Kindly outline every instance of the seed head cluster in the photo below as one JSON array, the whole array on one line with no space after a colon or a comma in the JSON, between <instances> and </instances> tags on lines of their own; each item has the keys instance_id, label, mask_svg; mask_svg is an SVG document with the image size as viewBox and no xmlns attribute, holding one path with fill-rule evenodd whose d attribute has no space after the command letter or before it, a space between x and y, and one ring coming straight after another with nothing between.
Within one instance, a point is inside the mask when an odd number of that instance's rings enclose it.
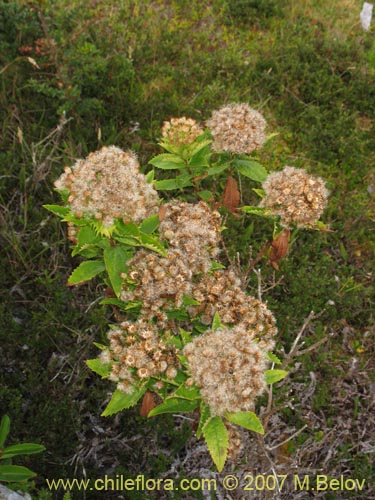
<instances>
[{"instance_id":1,"label":"seed head cluster","mask_svg":"<svg viewBox=\"0 0 375 500\"><path fill-rule=\"evenodd\" d=\"M111 226L116 218L122 218L126 223L130 220L138 222L157 212L159 199L157 193L151 184L147 183L145 177L139 170L139 164L134 152L125 152L114 146L109 146L89 155L86 159L77 161L72 167L65 167L65 171L55 183L55 187L60 190L69 190L69 196L68 201L75 216L79 218L85 216L92 217L103 222L103 226Z\"/></svg>"},{"instance_id":2,"label":"seed head cluster","mask_svg":"<svg viewBox=\"0 0 375 500\"><path fill-rule=\"evenodd\" d=\"M193 288L192 297L200 303L199 305L194 305L189 308L190 316L195 318L198 314L202 323L209 325L212 323L215 313L219 313L220 321L224 324L230 326L239 326L248 331L248 335L259 340L259 346L267 350L271 349L274 345L274 337L277 332L275 324L275 320L272 314L264 303L246 294L241 288L239 279L232 270L218 270L210 274L205 275Z\"/></svg>"},{"instance_id":3,"label":"seed head cluster","mask_svg":"<svg viewBox=\"0 0 375 500\"><path fill-rule=\"evenodd\" d=\"M184 145L188 145L194 142L194 140L198 137L203 133L203 129L199 126L195 120L191 118L182 117L180 118L173 118L169 121L165 121L162 128L162 136L169 141L169 143L173 145L178 147Z\"/></svg>"},{"instance_id":4,"label":"seed head cluster","mask_svg":"<svg viewBox=\"0 0 375 500\"><path fill-rule=\"evenodd\" d=\"M161 238L167 240L170 246L165 257L143 249L139 251L128 261L129 271L127 276L134 286L125 286L121 293L121 300L128 302L142 302L141 315L148 321L155 320L160 328L166 328L168 324L166 311L172 308L177 308L181 307L184 295L191 296L193 288L193 278L200 273L207 273L211 266L211 259L217 255L220 235L220 215L216 212L212 212L205 203L191 204L176 200L172 201L163 206L164 215L159 228Z\"/></svg>"},{"instance_id":5,"label":"seed head cluster","mask_svg":"<svg viewBox=\"0 0 375 500\"><path fill-rule=\"evenodd\" d=\"M202 201L196 204L187 203L177 200L173 200L163 206L164 215L159 227L160 238L167 240L171 248L179 249L184 253L185 258L193 272L207 272L210 267L210 260L216 257L219 252L220 232L221 218L219 213L211 210L207 204Z\"/></svg>"},{"instance_id":6,"label":"seed head cluster","mask_svg":"<svg viewBox=\"0 0 375 500\"><path fill-rule=\"evenodd\" d=\"M224 415L226 411L230 412L249 411L254 409L255 398L263 392L266 386L264 374L267 364L265 351L251 338L255 335L249 334L249 330L240 325L231 329L224 327L220 328L215 331L210 330L194 339L184 347L183 352L187 359L190 373L196 385L200 388L202 396L209 406L212 415Z\"/></svg>"},{"instance_id":7,"label":"seed head cluster","mask_svg":"<svg viewBox=\"0 0 375 500\"><path fill-rule=\"evenodd\" d=\"M290 228L295 225L301 228L311 227L318 221L327 203L328 191L325 186L323 179L308 174L305 170L295 168L287 165L282 171L273 173L269 175L263 184L263 189L267 195L261 200L260 206L271 210L274 215L279 216L281 225L286 228Z\"/></svg>"},{"instance_id":8,"label":"seed head cluster","mask_svg":"<svg viewBox=\"0 0 375 500\"><path fill-rule=\"evenodd\" d=\"M240 434L238 430L237 426L227 421L224 423L228 433L229 446L228 444L228 459L233 462L237 461L243 449L243 445Z\"/></svg>"},{"instance_id":9,"label":"seed head cluster","mask_svg":"<svg viewBox=\"0 0 375 500\"><path fill-rule=\"evenodd\" d=\"M179 363L177 357L177 351L174 346L166 344L154 326L143 321L133 322L126 321L121 323L118 327L111 329L107 334L109 341L109 348L101 352L100 359L103 363L112 363L109 379L117 383L117 388L123 392L130 393L134 392L134 385L141 380L156 376L163 374L169 379L173 380L177 374Z\"/></svg>"},{"instance_id":10,"label":"seed head cluster","mask_svg":"<svg viewBox=\"0 0 375 500\"><path fill-rule=\"evenodd\" d=\"M134 284L134 288L129 286L124 287L121 293L121 300L128 302L142 302L140 316L150 321L155 319L159 328L166 328L168 324L166 312L168 309L180 307L182 303L183 295L187 295L191 294L192 282L192 272L184 254L180 249L169 249L166 257L159 255L147 250L142 249L136 253L134 257L128 261L129 271L127 276Z\"/></svg>"},{"instance_id":11,"label":"seed head cluster","mask_svg":"<svg viewBox=\"0 0 375 500\"><path fill-rule=\"evenodd\" d=\"M239 103L224 106L218 110L214 111L211 118L207 122L207 126L211 131L214 141L212 145L212 149L217 152L223 152L225 151L240 154L248 154L255 150L259 149L265 141L265 132L266 122L263 116L257 111L253 109L246 103Z\"/></svg>"}]
</instances>

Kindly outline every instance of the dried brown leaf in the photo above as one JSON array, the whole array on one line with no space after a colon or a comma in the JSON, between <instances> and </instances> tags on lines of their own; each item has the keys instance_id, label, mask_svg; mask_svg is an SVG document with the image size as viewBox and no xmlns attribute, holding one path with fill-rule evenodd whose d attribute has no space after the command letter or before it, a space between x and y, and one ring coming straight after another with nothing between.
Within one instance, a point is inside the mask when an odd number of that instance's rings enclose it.
<instances>
[{"instance_id":1,"label":"dried brown leaf","mask_svg":"<svg viewBox=\"0 0 375 500\"><path fill-rule=\"evenodd\" d=\"M165 205L161 205L163 206L160 206L158 215L159 221L160 222L162 222L164 220L167 210L166 206Z\"/></svg>"},{"instance_id":2,"label":"dried brown leaf","mask_svg":"<svg viewBox=\"0 0 375 500\"><path fill-rule=\"evenodd\" d=\"M271 246L270 254L269 258L272 266L277 270L279 269L278 262L287 255L289 247L290 237L290 230L286 229L280 232L276 238L272 241Z\"/></svg>"},{"instance_id":3,"label":"dried brown leaf","mask_svg":"<svg viewBox=\"0 0 375 500\"><path fill-rule=\"evenodd\" d=\"M238 189L238 186L236 181L230 173L225 186L224 193L224 206L236 217L240 217L236 214L236 210L238 209L240 201L240 193Z\"/></svg>"},{"instance_id":4,"label":"dried brown leaf","mask_svg":"<svg viewBox=\"0 0 375 500\"><path fill-rule=\"evenodd\" d=\"M147 417L149 412L153 409L156 405L152 392L148 391L146 391L143 398L140 410L140 415L144 417Z\"/></svg>"}]
</instances>

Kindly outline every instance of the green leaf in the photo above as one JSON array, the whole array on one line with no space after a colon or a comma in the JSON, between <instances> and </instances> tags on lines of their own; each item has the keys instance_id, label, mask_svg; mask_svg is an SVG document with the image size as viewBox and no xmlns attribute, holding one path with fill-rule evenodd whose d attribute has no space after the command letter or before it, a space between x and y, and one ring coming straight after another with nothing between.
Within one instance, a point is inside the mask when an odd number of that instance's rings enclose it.
<instances>
[{"instance_id":1,"label":"green leaf","mask_svg":"<svg viewBox=\"0 0 375 500\"><path fill-rule=\"evenodd\" d=\"M254 191L260 198L264 198L266 195L265 191L263 189L259 188L253 188L252 191Z\"/></svg>"},{"instance_id":2,"label":"green leaf","mask_svg":"<svg viewBox=\"0 0 375 500\"><path fill-rule=\"evenodd\" d=\"M191 158L189 162L189 167L193 169L197 169L203 167L208 167L209 165L210 149L208 145L212 142L207 140L197 145L191 153Z\"/></svg>"},{"instance_id":3,"label":"green leaf","mask_svg":"<svg viewBox=\"0 0 375 500\"><path fill-rule=\"evenodd\" d=\"M211 263L211 266L210 271L213 271L221 269L225 269L226 267L226 266L218 262L215 262L215 261Z\"/></svg>"},{"instance_id":4,"label":"green leaf","mask_svg":"<svg viewBox=\"0 0 375 500\"><path fill-rule=\"evenodd\" d=\"M203 200L208 202L209 201L213 199L213 194L212 192L207 190L203 190L203 191L198 192L198 196Z\"/></svg>"},{"instance_id":5,"label":"green leaf","mask_svg":"<svg viewBox=\"0 0 375 500\"><path fill-rule=\"evenodd\" d=\"M244 206L240 209L246 213L254 214L259 216L268 217L273 214L267 209L262 207L254 206Z\"/></svg>"},{"instance_id":6,"label":"green leaf","mask_svg":"<svg viewBox=\"0 0 375 500\"><path fill-rule=\"evenodd\" d=\"M96 244L102 239L101 236L96 233L92 227L88 226L85 226L80 229L78 233L77 238L78 245L83 246L83 245L92 244Z\"/></svg>"},{"instance_id":7,"label":"green leaf","mask_svg":"<svg viewBox=\"0 0 375 500\"><path fill-rule=\"evenodd\" d=\"M200 305L200 302L195 299L184 294L182 298L182 303L185 307L186 306Z\"/></svg>"},{"instance_id":8,"label":"green leaf","mask_svg":"<svg viewBox=\"0 0 375 500\"><path fill-rule=\"evenodd\" d=\"M167 256L166 251L164 247L157 238L141 232L140 237L140 245L157 253L163 256Z\"/></svg>"},{"instance_id":9,"label":"green leaf","mask_svg":"<svg viewBox=\"0 0 375 500\"><path fill-rule=\"evenodd\" d=\"M158 181L154 182L154 185L155 189L160 190L171 190L180 189L185 187L192 186L191 178L186 176L179 176L174 179L170 179Z\"/></svg>"},{"instance_id":10,"label":"green leaf","mask_svg":"<svg viewBox=\"0 0 375 500\"><path fill-rule=\"evenodd\" d=\"M149 160L149 163L160 169L167 170L182 169L186 168L184 160L178 156L174 154L161 154Z\"/></svg>"},{"instance_id":11,"label":"green leaf","mask_svg":"<svg viewBox=\"0 0 375 500\"><path fill-rule=\"evenodd\" d=\"M173 335L165 339L165 344L169 345L173 345L178 348L177 349L181 350L183 347L181 339L177 336Z\"/></svg>"},{"instance_id":12,"label":"green leaf","mask_svg":"<svg viewBox=\"0 0 375 500\"><path fill-rule=\"evenodd\" d=\"M128 257L127 253L123 247L117 245L112 247L106 248L104 251L104 261L105 265L113 290L117 297L120 295L122 287L123 280L120 275L128 271L128 267L126 263Z\"/></svg>"},{"instance_id":13,"label":"green leaf","mask_svg":"<svg viewBox=\"0 0 375 500\"><path fill-rule=\"evenodd\" d=\"M189 400L193 400L200 399L200 392L198 388L193 386L189 387L184 384L182 384L178 389L169 396L166 398L169 399L175 397L176 397Z\"/></svg>"},{"instance_id":14,"label":"green leaf","mask_svg":"<svg viewBox=\"0 0 375 500\"><path fill-rule=\"evenodd\" d=\"M149 412L148 417L150 417L165 413L186 413L191 412L198 407L198 400L192 400L176 398L167 399L167 400L158 406L154 408Z\"/></svg>"},{"instance_id":15,"label":"green leaf","mask_svg":"<svg viewBox=\"0 0 375 500\"><path fill-rule=\"evenodd\" d=\"M74 246L72 252L72 256L81 255L86 258L90 259L96 257L98 257L101 253L101 249L96 245L92 245L88 244L90 245L78 246L79 245Z\"/></svg>"},{"instance_id":16,"label":"green leaf","mask_svg":"<svg viewBox=\"0 0 375 500\"><path fill-rule=\"evenodd\" d=\"M70 209L66 207L64 207L57 205L53 205L47 204L42 206L44 208L58 216L62 218L64 218L70 211Z\"/></svg>"},{"instance_id":17,"label":"green leaf","mask_svg":"<svg viewBox=\"0 0 375 500\"><path fill-rule=\"evenodd\" d=\"M258 182L263 182L267 179L268 174L267 170L259 163L253 160L236 158L234 161L234 165L242 175Z\"/></svg>"},{"instance_id":18,"label":"green leaf","mask_svg":"<svg viewBox=\"0 0 375 500\"><path fill-rule=\"evenodd\" d=\"M113 235L113 238L114 240L124 244L125 245L133 247L135 246L139 246L140 244L140 240L138 237L126 236L119 236Z\"/></svg>"},{"instance_id":19,"label":"green leaf","mask_svg":"<svg viewBox=\"0 0 375 500\"><path fill-rule=\"evenodd\" d=\"M21 443L23 444L18 444L7 447L3 449L3 453L0 455L0 459L9 459L16 456L21 455L27 455L32 454L39 453L45 450L45 447L41 445L33 443Z\"/></svg>"},{"instance_id":20,"label":"green leaf","mask_svg":"<svg viewBox=\"0 0 375 500\"><path fill-rule=\"evenodd\" d=\"M5 442L10 430L10 420L9 416L5 415L4 415L1 420L0 427L0 448L1 450L4 446Z\"/></svg>"},{"instance_id":21,"label":"green leaf","mask_svg":"<svg viewBox=\"0 0 375 500\"><path fill-rule=\"evenodd\" d=\"M0 481L7 482L14 482L25 481L37 475L29 469L25 467L14 465L0 465Z\"/></svg>"},{"instance_id":22,"label":"green leaf","mask_svg":"<svg viewBox=\"0 0 375 500\"><path fill-rule=\"evenodd\" d=\"M268 352L267 355L268 359L272 362L276 364L280 364L282 363L280 359L273 353L272 352Z\"/></svg>"},{"instance_id":23,"label":"green leaf","mask_svg":"<svg viewBox=\"0 0 375 500\"><path fill-rule=\"evenodd\" d=\"M266 370L265 373L265 379L267 384L273 384L285 378L288 374L288 372L284 370L280 370L276 369L274 370Z\"/></svg>"},{"instance_id":24,"label":"green leaf","mask_svg":"<svg viewBox=\"0 0 375 500\"><path fill-rule=\"evenodd\" d=\"M220 317L218 313L219 312L215 312L212 323L211 328L214 332L215 331L223 326L222 321L221 323Z\"/></svg>"},{"instance_id":25,"label":"green leaf","mask_svg":"<svg viewBox=\"0 0 375 500\"><path fill-rule=\"evenodd\" d=\"M187 331L182 328L179 328L179 332L183 343L183 345L185 345L191 341L191 332Z\"/></svg>"},{"instance_id":26,"label":"green leaf","mask_svg":"<svg viewBox=\"0 0 375 500\"><path fill-rule=\"evenodd\" d=\"M219 164L212 167L208 169L207 174L209 176L215 175L220 173L229 168L231 164L228 161L227 163Z\"/></svg>"},{"instance_id":27,"label":"green leaf","mask_svg":"<svg viewBox=\"0 0 375 500\"><path fill-rule=\"evenodd\" d=\"M94 359L86 360L87 365L91 370L99 375L103 378L107 378L109 375L111 371L111 364L109 363L104 364L97 358Z\"/></svg>"},{"instance_id":28,"label":"green leaf","mask_svg":"<svg viewBox=\"0 0 375 500\"><path fill-rule=\"evenodd\" d=\"M197 439L200 439L202 435L204 425L205 425L207 421L211 416L209 406L202 400L201 399L200 410L200 419L196 433Z\"/></svg>"},{"instance_id":29,"label":"green leaf","mask_svg":"<svg viewBox=\"0 0 375 500\"><path fill-rule=\"evenodd\" d=\"M155 214L142 221L141 226L140 224L140 229L143 233L150 234L154 232L158 227L160 222L158 214Z\"/></svg>"},{"instance_id":30,"label":"green leaf","mask_svg":"<svg viewBox=\"0 0 375 500\"><path fill-rule=\"evenodd\" d=\"M123 410L131 407L135 405L143 395L146 391L146 386L144 385L138 388L134 387L135 391L130 394L128 394L117 389L114 392L111 399L101 416L110 416Z\"/></svg>"},{"instance_id":31,"label":"green leaf","mask_svg":"<svg viewBox=\"0 0 375 500\"><path fill-rule=\"evenodd\" d=\"M108 348L109 347L105 345L98 342L93 342L93 345L99 349L102 350L107 350Z\"/></svg>"},{"instance_id":32,"label":"green leaf","mask_svg":"<svg viewBox=\"0 0 375 500\"><path fill-rule=\"evenodd\" d=\"M105 263L101 260L91 260L83 262L73 271L68 280L68 285L74 285L82 283L87 281L91 279L105 270Z\"/></svg>"},{"instance_id":33,"label":"green leaf","mask_svg":"<svg viewBox=\"0 0 375 500\"><path fill-rule=\"evenodd\" d=\"M253 412L249 411L232 413L227 412L224 417L229 421L233 423L260 434L264 434L264 430L261 422L257 416Z\"/></svg>"},{"instance_id":34,"label":"green leaf","mask_svg":"<svg viewBox=\"0 0 375 500\"><path fill-rule=\"evenodd\" d=\"M140 306L142 304L139 302L125 302L119 299L115 298L108 298L100 301L101 306L102 305L113 305L118 307L122 310L127 311L131 309L133 309Z\"/></svg>"},{"instance_id":35,"label":"green leaf","mask_svg":"<svg viewBox=\"0 0 375 500\"><path fill-rule=\"evenodd\" d=\"M192 150L190 152L192 158L193 158L203 151L204 149L206 154L210 152L210 149L207 147L212 143L212 139L205 139L203 135L202 136L202 141L196 140L196 144Z\"/></svg>"},{"instance_id":36,"label":"green leaf","mask_svg":"<svg viewBox=\"0 0 375 500\"><path fill-rule=\"evenodd\" d=\"M221 418L217 416L208 419L203 428L203 433L209 452L219 472L221 472L225 464L227 456L227 452L229 443L228 432Z\"/></svg>"},{"instance_id":37,"label":"green leaf","mask_svg":"<svg viewBox=\"0 0 375 500\"><path fill-rule=\"evenodd\" d=\"M145 179L146 177L146 182L150 184L154 181L155 172L156 171L152 170L146 174Z\"/></svg>"},{"instance_id":38,"label":"green leaf","mask_svg":"<svg viewBox=\"0 0 375 500\"><path fill-rule=\"evenodd\" d=\"M120 236L125 236L138 237L140 233L140 231L136 223L132 222L125 224L122 220L118 219L115 222L115 232Z\"/></svg>"}]
</instances>

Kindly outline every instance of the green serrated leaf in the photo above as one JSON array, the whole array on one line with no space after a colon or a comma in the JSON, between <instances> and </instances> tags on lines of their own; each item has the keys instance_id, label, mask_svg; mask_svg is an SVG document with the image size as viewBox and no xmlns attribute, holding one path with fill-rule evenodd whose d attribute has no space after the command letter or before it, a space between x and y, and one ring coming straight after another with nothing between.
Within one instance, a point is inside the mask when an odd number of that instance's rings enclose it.
<instances>
[{"instance_id":1,"label":"green serrated leaf","mask_svg":"<svg viewBox=\"0 0 375 500\"><path fill-rule=\"evenodd\" d=\"M212 323L211 327L212 331L215 331L223 326L222 321L221 323L220 317L218 312L215 312Z\"/></svg>"},{"instance_id":2,"label":"green serrated leaf","mask_svg":"<svg viewBox=\"0 0 375 500\"><path fill-rule=\"evenodd\" d=\"M68 285L74 285L78 284L83 283L91 279L105 270L105 266L103 260L91 260L83 262L73 271L68 280Z\"/></svg>"},{"instance_id":3,"label":"green serrated leaf","mask_svg":"<svg viewBox=\"0 0 375 500\"><path fill-rule=\"evenodd\" d=\"M207 174L209 176L216 175L222 172L230 167L231 165L228 161L227 163L221 164L216 165L208 169Z\"/></svg>"},{"instance_id":4,"label":"green serrated leaf","mask_svg":"<svg viewBox=\"0 0 375 500\"><path fill-rule=\"evenodd\" d=\"M268 175L267 171L261 164L254 160L236 158L233 163L240 173L244 176L258 182L264 182Z\"/></svg>"},{"instance_id":5,"label":"green serrated leaf","mask_svg":"<svg viewBox=\"0 0 375 500\"><path fill-rule=\"evenodd\" d=\"M155 171L153 170L151 170L151 171L147 173L145 177L148 184L152 184L152 183L154 180L155 175Z\"/></svg>"},{"instance_id":6,"label":"green serrated leaf","mask_svg":"<svg viewBox=\"0 0 375 500\"><path fill-rule=\"evenodd\" d=\"M122 236L138 237L140 233L140 230L135 222L125 223L122 220L118 219L115 222L115 231L117 235Z\"/></svg>"},{"instance_id":7,"label":"green serrated leaf","mask_svg":"<svg viewBox=\"0 0 375 500\"><path fill-rule=\"evenodd\" d=\"M253 188L252 191L254 191L260 198L264 198L266 195L265 191L263 189L259 188Z\"/></svg>"},{"instance_id":8,"label":"green serrated leaf","mask_svg":"<svg viewBox=\"0 0 375 500\"><path fill-rule=\"evenodd\" d=\"M198 192L198 196L203 200L207 202L213 199L213 194L212 192L207 190L203 190Z\"/></svg>"},{"instance_id":9,"label":"green serrated leaf","mask_svg":"<svg viewBox=\"0 0 375 500\"><path fill-rule=\"evenodd\" d=\"M104 364L97 358L94 359L86 360L86 363L89 368L94 372L99 375L103 378L107 378L111 372L111 367L113 366L109 363Z\"/></svg>"},{"instance_id":10,"label":"green serrated leaf","mask_svg":"<svg viewBox=\"0 0 375 500\"><path fill-rule=\"evenodd\" d=\"M86 258L90 259L96 257L98 257L101 253L101 248L100 248L96 245L87 244L82 246L77 245L73 247L72 252L72 256L80 255Z\"/></svg>"},{"instance_id":11,"label":"green serrated leaf","mask_svg":"<svg viewBox=\"0 0 375 500\"><path fill-rule=\"evenodd\" d=\"M8 415L4 415L1 420L0 427L0 448L1 450L4 446L5 442L10 430L10 419Z\"/></svg>"},{"instance_id":12,"label":"green serrated leaf","mask_svg":"<svg viewBox=\"0 0 375 500\"><path fill-rule=\"evenodd\" d=\"M180 147L176 146L175 146L172 144L166 139L165 139L158 143L164 149L170 153L174 154L178 154L180 151Z\"/></svg>"},{"instance_id":13,"label":"green serrated leaf","mask_svg":"<svg viewBox=\"0 0 375 500\"><path fill-rule=\"evenodd\" d=\"M128 272L127 260L128 256L127 253L123 247L117 245L112 247L106 248L104 251L104 261L105 265L111 284L113 290L117 297L120 295L122 287L123 280L120 274Z\"/></svg>"},{"instance_id":14,"label":"green serrated leaf","mask_svg":"<svg viewBox=\"0 0 375 500\"><path fill-rule=\"evenodd\" d=\"M81 228L78 233L77 238L78 245L83 246L83 245L94 244L98 243L102 238L97 234L93 228L87 225L88 226L81 227Z\"/></svg>"},{"instance_id":15,"label":"green serrated leaf","mask_svg":"<svg viewBox=\"0 0 375 500\"><path fill-rule=\"evenodd\" d=\"M177 178L164 180L154 182L154 185L155 189L160 190L171 190L180 189L186 187L192 186L191 178L186 176L178 176Z\"/></svg>"},{"instance_id":16,"label":"green serrated leaf","mask_svg":"<svg viewBox=\"0 0 375 500\"><path fill-rule=\"evenodd\" d=\"M212 262L211 265L211 269L209 270L213 271L221 269L225 269L227 267L222 264L218 262Z\"/></svg>"},{"instance_id":17,"label":"green serrated leaf","mask_svg":"<svg viewBox=\"0 0 375 500\"><path fill-rule=\"evenodd\" d=\"M176 397L176 398L180 398L189 400L193 400L200 399L200 392L198 388L193 386L192 387L188 387L184 384L182 384L177 390L170 394L171 395L166 398L168 399Z\"/></svg>"},{"instance_id":18,"label":"green serrated leaf","mask_svg":"<svg viewBox=\"0 0 375 500\"><path fill-rule=\"evenodd\" d=\"M254 206L244 206L240 209L246 213L248 213L256 215L265 217L269 217L272 215L270 211L267 209L262 207Z\"/></svg>"},{"instance_id":19,"label":"green serrated leaf","mask_svg":"<svg viewBox=\"0 0 375 500\"><path fill-rule=\"evenodd\" d=\"M151 159L149 162L151 164L157 168L165 170L169 170L182 169L186 168L184 160L178 156L174 154L170 154L161 154Z\"/></svg>"},{"instance_id":20,"label":"green serrated leaf","mask_svg":"<svg viewBox=\"0 0 375 500\"><path fill-rule=\"evenodd\" d=\"M265 379L267 384L273 384L285 378L288 374L288 372L284 370L274 369L276 370L266 370L265 373Z\"/></svg>"},{"instance_id":21,"label":"green serrated leaf","mask_svg":"<svg viewBox=\"0 0 375 500\"><path fill-rule=\"evenodd\" d=\"M225 415L225 418L229 421L233 423L260 434L264 434L264 429L261 422L258 417L254 413L250 411L245 412L229 413L228 411Z\"/></svg>"},{"instance_id":22,"label":"green serrated leaf","mask_svg":"<svg viewBox=\"0 0 375 500\"><path fill-rule=\"evenodd\" d=\"M117 298L108 298L100 301L101 306L102 305L112 305L116 306L125 311L139 306L141 303L139 302L135 303L133 302L127 303Z\"/></svg>"},{"instance_id":23,"label":"green serrated leaf","mask_svg":"<svg viewBox=\"0 0 375 500\"><path fill-rule=\"evenodd\" d=\"M205 149L209 152L210 151L207 147L212 143L212 139L205 139L203 135L201 136L203 140L196 139L193 149L190 152L192 158L197 155Z\"/></svg>"},{"instance_id":24,"label":"green serrated leaf","mask_svg":"<svg viewBox=\"0 0 375 500\"><path fill-rule=\"evenodd\" d=\"M140 233L140 245L157 253L163 256L167 256L166 251L164 247L157 238L150 235L144 233Z\"/></svg>"},{"instance_id":25,"label":"green serrated leaf","mask_svg":"<svg viewBox=\"0 0 375 500\"><path fill-rule=\"evenodd\" d=\"M108 348L109 347L105 345L97 342L93 342L93 345L99 349L102 350L107 350Z\"/></svg>"},{"instance_id":26,"label":"green serrated leaf","mask_svg":"<svg viewBox=\"0 0 375 500\"><path fill-rule=\"evenodd\" d=\"M146 386L142 385L141 387L137 388L130 394L125 393L117 389L114 392L111 399L101 416L110 416L123 410L131 407L135 405L143 395L146 391Z\"/></svg>"},{"instance_id":27,"label":"green serrated leaf","mask_svg":"<svg viewBox=\"0 0 375 500\"><path fill-rule=\"evenodd\" d=\"M200 439L202 435L204 425L205 425L207 421L211 416L209 406L202 400L201 399L200 408L200 419L196 433L197 440L198 439Z\"/></svg>"},{"instance_id":28,"label":"green serrated leaf","mask_svg":"<svg viewBox=\"0 0 375 500\"><path fill-rule=\"evenodd\" d=\"M181 339L177 336L173 335L165 339L165 344L169 345L173 345L179 349L179 351L183 347Z\"/></svg>"},{"instance_id":29,"label":"green serrated leaf","mask_svg":"<svg viewBox=\"0 0 375 500\"><path fill-rule=\"evenodd\" d=\"M58 216L62 218L64 218L70 211L70 209L66 207L63 207L59 205L55 205L47 204L42 206L44 208Z\"/></svg>"},{"instance_id":30,"label":"green serrated leaf","mask_svg":"<svg viewBox=\"0 0 375 500\"><path fill-rule=\"evenodd\" d=\"M113 238L114 240L124 244L125 245L132 247L139 246L140 244L140 240L138 237L126 236L119 236L113 235Z\"/></svg>"},{"instance_id":31,"label":"green serrated leaf","mask_svg":"<svg viewBox=\"0 0 375 500\"><path fill-rule=\"evenodd\" d=\"M141 226L140 224L140 229L143 233L150 234L154 232L159 226L160 223L158 214L155 214L142 221Z\"/></svg>"},{"instance_id":32,"label":"green serrated leaf","mask_svg":"<svg viewBox=\"0 0 375 500\"><path fill-rule=\"evenodd\" d=\"M185 345L191 341L191 332L187 331L182 328L179 328L179 332L183 343L183 345Z\"/></svg>"},{"instance_id":33,"label":"green serrated leaf","mask_svg":"<svg viewBox=\"0 0 375 500\"><path fill-rule=\"evenodd\" d=\"M3 460L9 459L19 455L27 455L39 453L45 450L45 447L41 445L33 443L23 443L19 444L16 444L5 448L0 456L0 459Z\"/></svg>"},{"instance_id":34,"label":"green serrated leaf","mask_svg":"<svg viewBox=\"0 0 375 500\"><path fill-rule=\"evenodd\" d=\"M185 307L186 306L200 305L200 302L195 299L184 294L182 299L182 303Z\"/></svg>"},{"instance_id":35,"label":"green serrated leaf","mask_svg":"<svg viewBox=\"0 0 375 500\"><path fill-rule=\"evenodd\" d=\"M221 472L224 466L226 461L229 442L228 432L221 418L217 416L208 419L203 427L203 433L209 452L219 472Z\"/></svg>"},{"instance_id":36,"label":"green serrated leaf","mask_svg":"<svg viewBox=\"0 0 375 500\"><path fill-rule=\"evenodd\" d=\"M154 408L149 412L148 417L150 417L165 413L186 413L191 412L198 407L198 400L192 400L176 398L167 399L167 400L158 406Z\"/></svg>"},{"instance_id":37,"label":"green serrated leaf","mask_svg":"<svg viewBox=\"0 0 375 500\"><path fill-rule=\"evenodd\" d=\"M25 481L37 475L34 472L27 468L22 466L12 465L0 465L0 481L13 483L14 482Z\"/></svg>"},{"instance_id":38,"label":"green serrated leaf","mask_svg":"<svg viewBox=\"0 0 375 500\"><path fill-rule=\"evenodd\" d=\"M282 364L281 360L273 353L272 352L268 352L267 355L268 359L272 362L276 364Z\"/></svg>"}]
</instances>

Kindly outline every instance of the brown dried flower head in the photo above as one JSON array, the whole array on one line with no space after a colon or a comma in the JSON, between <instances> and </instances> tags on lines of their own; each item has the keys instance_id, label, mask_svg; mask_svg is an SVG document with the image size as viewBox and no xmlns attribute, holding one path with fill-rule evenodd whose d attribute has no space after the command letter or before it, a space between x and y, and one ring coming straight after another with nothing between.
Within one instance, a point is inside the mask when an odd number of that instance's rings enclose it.
<instances>
[{"instance_id":1,"label":"brown dried flower head","mask_svg":"<svg viewBox=\"0 0 375 500\"><path fill-rule=\"evenodd\" d=\"M159 228L160 238L168 240L170 246L179 249L185 253L185 258L193 272L207 272L210 267L210 259L216 257L219 252L221 217L217 211L212 211L206 203L202 201L196 204L193 204L177 200L173 200L163 206L164 213Z\"/></svg>"},{"instance_id":2,"label":"brown dried flower head","mask_svg":"<svg viewBox=\"0 0 375 500\"><path fill-rule=\"evenodd\" d=\"M274 317L266 305L260 301L248 295L242 290L240 281L233 271L229 270L218 270L210 274L203 276L201 280L193 285L192 297L201 304L189 307L189 313L193 318L200 314L202 323L209 325L212 323L215 313L218 313L222 323L229 326L239 326L248 331L248 336L259 339L259 345L264 349L272 349L277 331Z\"/></svg>"},{"instance_id":3,"label":"brown dried flower head","mask_svg":"<svg viewBox=\"0 0 375 500\"><path fill-rule=\"evenodd\" d=\"M168 324L166 312L169 309L181 306L184 293L186 295L191 294L192 280L192 272L185 255L180 249L176 248L168 249L166 258L151 251L143 249L135 253L134 257L128 261L129 271L128 277L137 277L134 280L134 290L126 287L121 291L121 300L128 302L141 302L142 306L140 314L145 319L150 321L156 319L157 325L161 328L166 328Z\"/></svg>"},{"instance_id":4,"label":"brown dried flower head","mask_svg":"<svg viewBox=\"0 0 375 500\"><path fill-rule=\"evenodd\" d=\"M166 373L167 377L173 379L177 374L179 363L177 356L178 351L174 346L166 344L160 336L157 329L153 325L141 320L135 322L125 321L118 327L111 329L107 334L109 341L109 348L102 351L99 359L104 363L112 362L111 372L109 376L110 380L117 382L117 386L119 390L130 393L134 392L134 387L139 381L150 377L154 377ZM129 336L133 337L132 343L127 341Z\"/></svg>"},{"instance_id":5,"label":"brown dried flower head","mask_svg":"<svg viewBox=\"0 0 375 500\"><path fill-rule=\"evenodd\" d=\"M55 183L56 188L60 190L65 189L69 191L68 201L75 216L80 217L85 215L102 221L104 226L109 226L113 224L115 218L123 218L126 222L130 219L138 222L157 212L159 199L157 193L151 184L147 183L145 177L139 170L139 164L134 152L125 152L114 146L109 146L89 155L85 160L79 160L71 167L65 167L65 171Z\"/></svg>"},{"instance_id":6,"label":"brown dried flower head","mask_svg":"<svg viewBox=\"0 0 375 500\"><path fill-rule=\"evenodd\" d=\"M265 132L266 122L263 116L257 111L253 109L246 103L240 103L236 104L229 104L213 112L212 117L207 121L207 125L213 135L214 141L212 145L212 149L217 152L221 152L226 151L239 154L248 154L255 150L259 149L265 141Z\"/></svg>"},{"instance_id":7,"label":"brown dried flower head","mask_svg":"<svg viewBox=\"0 0 375 500\"><path fill-rule=\"evenodd\" d=\"M165 121L162 128L162 134L163 138L168 140L170 144L178 147L183 145L187 145L192 143L198 137L203 133L203 129L199 126L195 120L191 118L182 117L180 118L173 118L169 121Z\"/></svg>"},{"instance_id":8,"label":"brown dried flower head","mask_svg":"<svg viewBox=\"0 0 375 500\"><path fill-rule=\"evenodd\" d=\"M251 337L243 327L239 326L232 329L222 327L215 331L209 331L197 337L190 343L185 346L183 353L187 358L189 371L196 384L200 389L202 397L208 404L212 415L224 415L226 411L230 412L249 411L254 409L255 398L263 393L266 386L264 372L267 366L266 353Z\"/></svg>"},{"instance_id":9,"label":"brown dried flower head","mask_svg":"<svg viewBox=\"0 0 375 500\"><path fill-rule=\"evenodd\" d=\"M261 207L270 209L273 214L280 217L280 222L282 226L288 229L295 225L301 228L310 227L317 223L327 203L328 192L323 179L308 174L305 170L295 168L287 165L282 171L276 172L269 175L263 184L263 188L266 194L260 204Z\"/></svg>"}]
</instances>

